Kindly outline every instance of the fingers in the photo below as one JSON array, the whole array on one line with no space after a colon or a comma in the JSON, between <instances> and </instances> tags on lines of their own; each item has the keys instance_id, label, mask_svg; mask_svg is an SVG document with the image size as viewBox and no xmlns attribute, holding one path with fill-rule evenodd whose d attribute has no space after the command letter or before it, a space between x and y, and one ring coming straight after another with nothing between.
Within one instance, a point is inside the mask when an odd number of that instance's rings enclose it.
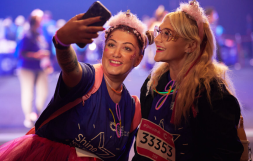
<instances>
[{"instance_id":1,"label":"fingers","mask_svg":"<svg viewBox=\"0 0 253 161\"><path fill-rule=\"evenodd\" d=\"M99 37L98 36L98 33L80 33L82 38L90 39L95 38Z\"/></svg>"},{"instance_id":2,"label":"fingers","mask_svg":"<svg viewBox=\"0 0 253 161\"><path fill-rule=\"evenodd\" d=\"M103 31L105 29L103 27L97 26L84 26L80 29L84 32L87 33L96 33L100 31Z\"/></svg>"},{"instance_id":3,"label":"fingers","mask_svg":"<svg viewBox=\"0 0 253 161\"><path fill-rule=\"evenodd\" d=\"M98 37L98 33L99 31L103 31L105 29L101 26L87 26L87 25L100 21L100 17L99 16L97 17L90 18L83 20L79 20L82 18L83 14L78 14L65 24L62 28L57 31L57 35L60 40L64 43L66 44L79 43L86 43L86 44L94 42L91 40Z\"/></svg>"},{"instance_id":4,"label":"fingers","mask_svg":"<svg viewBox=\"0 0 253 161\"><path fill-rule=\"evenodd\" d=\"M88 26L86 30L86 31L90 33L94 33L99 31L103 31L105 29L103 27L97 26Z\"/></svg>"},{"instance_id":5,"label":"fingers","mask_svg":"<svg viewBox=\"0 0 253 161\"><path fill-rule=\"evenodd\" d=\"M83 25L89 25L94 23L97 22L101 21L100 18L100 16L96 16L98 17L87 18L89 19L80 20Z\"/></svg>"},{"instance_id":6,"label":"fingers","mask_svg":"<svg viewBox=\"0 0 253 161\"><path fill-rule=\"evenodd\" d=\"M80 33L79 31L79 37L77 41L81 43L83 43L88 44L93 42L93 40L91 39L97 38L99 36L98 31L102 29L98 28L99 29L95 28L95 29L92 27L84 27L81 31Z\"/></svg>"},{"instance_id":7,"label":"fingers","mask_svg":"<svg viewBox=\"0 0 253 161\"><path fill-rule=\"evenodd\" d=\"M84 13L82 13L75 16L75 17L77 20L81 20L82 16L83 18Z\"/></svg>"},{"instance_id":8,"label":"fingers","mask_svg":"<svg viewBox=\"0 0 253 161\"><path fill-rule=\"evenodd\" d=\"M89 44L93 42L93 40L91 39L82 39L78 42L85 44Z\"/></svg>"},{"instance_id":9,"label":"fingers","mask_svg":"<svg viewBox=\"0 0 253 161\"><path fill-rule=\"evenodd\" d=\"M93 41L93 39L98 37L98 34L96 33L80 33L80 37L77 41L81 43L86 43L86 44L94 42Z\"/></svg>"},{"instance_id":10,"label":"fingers","mask_svg":"<svg viewBox=\"0 0 253 161\"><path fill-rule=\"evenodd\" d=\"M71 18L72 22L74 20L80 20L84 14L85 13L80 13L82 14L79 14Z\"/></svg>"}]
</instances>

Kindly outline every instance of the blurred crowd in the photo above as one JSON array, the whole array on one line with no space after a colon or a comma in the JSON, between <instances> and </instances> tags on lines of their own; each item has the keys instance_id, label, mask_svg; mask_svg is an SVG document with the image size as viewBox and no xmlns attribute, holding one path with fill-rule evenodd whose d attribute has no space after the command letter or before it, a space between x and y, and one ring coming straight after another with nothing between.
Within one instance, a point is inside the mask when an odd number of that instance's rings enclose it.
<instances>
[{"instance_id":1,"label":"blurred crowd","mask_svg":"<svg viewBox=\"0 0 253 161\"><path fill-rule=\"evenodd\" d=\"M24 16L20 15L13 19L10 17L3 19L0 18L0 76L5 75L17 75L20 81L21 93L21 101L22 109L25 115L24 126L29 128L32 127L40 114L45 104L45 101L48 95L48 74L55 72L59 72L60 68L57 62L55 50L52 39L56 31L63 26L66 22L64 19L54 20L50 11L43 11L39 9L35 9L31 13L29 17L25 18ZM247 25L246 35L242 35L238 33L234 35L226 35L224 31L225 30L219 23L219 16L217 12L214 8L210 7L205 9L206 14L217 43L216 42L217 49L216 60L221 63L231 66L238 70L248 64L253 66L253 31L252 18L249 14L247 17ZM75 44L72 45L77 54L77 57L80 62L93 63L97 63L101 60L103 51L104 33L101 33L98 38L96 38L92 44L89 44L82 48ZM152 17L145 15L142 17L142 21L147 25L149 31L154 31L155 27L160 25L164 17L168 12L162 4L154 12ZM144 57L139 67L149 71L155 64L154 58L156 51L156 47L154 43L146 48ZM36 95L36 109L33 113L33 99ZM35 90L37 94L33 94Z\"/></svg>"},{"instance_id":2,"label":"blurred crowd","mask_svg":"<svg viewBox=\"0 0 253 161\"><path fill-rule=\"evenodd\" d=\"M230 66L235 66L235 68L239 69L247 64L253 65L253 41L252 18L249 14L246 19L247 23L246 35L242 35L238 33L234 35L228 35L224 34L224 29L219 23L219 16L216 10L211 7L205 9L207 15L217 42L217 55L216 59L220 62ZM30 30L29 18L20 15L13 19L10 16L4 19L0 19L0 75L9 74L13 74L16 68L17 63L16 59L18 58L19 42L23 38L25 33ZM39 29L42 34L49 45L50 57L51 62L55 71L60 70L55 58L55 50L51 41L53 36L58 29L66 23L65 19L54 20L52 15L50 11L42 11L42 17L41 24ZM102 53L103 44L101 43L103 38L103 33L101 36L92 43L84 48L79 48L77 45L73 44L74 49L75 49L78 56L79 61L85 62L96 63L101 59ZM147 24L149 30L154 30L154 26L159 26L164 16L169 11L166 11L164 6L160 5L154 12L152 17L145 15L142 17L142 21ZM148 70L152 68L154 64L153 58L156 50L155 45L150 45L146 50L145 56L142 62L141 67Z\"/></svg>"}]
</instances>

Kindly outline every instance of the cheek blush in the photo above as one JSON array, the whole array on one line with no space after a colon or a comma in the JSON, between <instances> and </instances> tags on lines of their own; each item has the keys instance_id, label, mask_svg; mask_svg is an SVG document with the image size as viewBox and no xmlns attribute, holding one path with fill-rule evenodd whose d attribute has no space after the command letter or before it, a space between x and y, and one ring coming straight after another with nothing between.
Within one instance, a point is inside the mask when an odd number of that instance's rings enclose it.
<instances>
[{"instance_id":1,"label":"cheek blush","mask_svg":"<svg viewBox=\"0 0 253 161\"><path fill-rule=\"evenodd\" d=\"M132 60L136 57L136 53L135 53L131 56L130 60Z\"/></svg>"}]
</instances>

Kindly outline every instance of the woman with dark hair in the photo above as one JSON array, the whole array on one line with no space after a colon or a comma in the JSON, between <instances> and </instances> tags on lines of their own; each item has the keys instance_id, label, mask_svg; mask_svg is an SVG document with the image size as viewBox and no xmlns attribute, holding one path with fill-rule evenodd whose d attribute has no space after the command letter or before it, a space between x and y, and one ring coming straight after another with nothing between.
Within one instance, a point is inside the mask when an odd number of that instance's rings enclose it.
<instances>
[{"instance_id":1,"label":"woman with dark hair","mask_svg":"<svg viewBox=\"0 0 253 161\"><path fill-rule=\"evenodd\" d=\"M90 43L98 36L98 32L104 30L102 26L87 26L90 24L100 21L100 17L98 17L81 20L82 14L75 16L57 31L53 39L56 49L58 62L62 70L57 85L54 96L36 123L35 128L36 134L27 135L6 144L0 147L0 160L4 159L15 160L119 160L128 160L128 156L136 130L141 118L139 102L138 98L130 95L123 82L132 69L139 65L143 57L144 51L147 45L146 26L134 15L129 12L120 12L109 20L108 25L111 27L105 31L105 45L101 64L92 65L79 62L73 49L69 44L76 43ZM53 119L52 118L58 110L65 109L72 106L72 108Z\"/></svg>"}]
</instances>

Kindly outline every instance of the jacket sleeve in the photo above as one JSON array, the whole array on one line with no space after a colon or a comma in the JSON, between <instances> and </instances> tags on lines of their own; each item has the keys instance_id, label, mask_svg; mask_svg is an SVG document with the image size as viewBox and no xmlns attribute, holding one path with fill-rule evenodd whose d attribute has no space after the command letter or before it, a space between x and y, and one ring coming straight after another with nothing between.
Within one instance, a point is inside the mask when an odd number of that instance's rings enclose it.
<instances>
[{"instance_id":1,"label":"jacket sleeve","mask_svg":"<svg viewBox=\"0 0 253 161\"><path fill-rule=\"evenodd\" d=\"M211 94L211 105L206 96L201 97L198 101L197 108L198 106L198 114L196 118L195 131L194 138L195 136L195 146L196 152L195 156L198 156L198 161L202 160L209 161L239 161L243 151L243 147L237 135L237 127L240 116L240 107L237 99L226 91L226 92L221 95L214 93Z\"/></svg>"}]
</instances>

